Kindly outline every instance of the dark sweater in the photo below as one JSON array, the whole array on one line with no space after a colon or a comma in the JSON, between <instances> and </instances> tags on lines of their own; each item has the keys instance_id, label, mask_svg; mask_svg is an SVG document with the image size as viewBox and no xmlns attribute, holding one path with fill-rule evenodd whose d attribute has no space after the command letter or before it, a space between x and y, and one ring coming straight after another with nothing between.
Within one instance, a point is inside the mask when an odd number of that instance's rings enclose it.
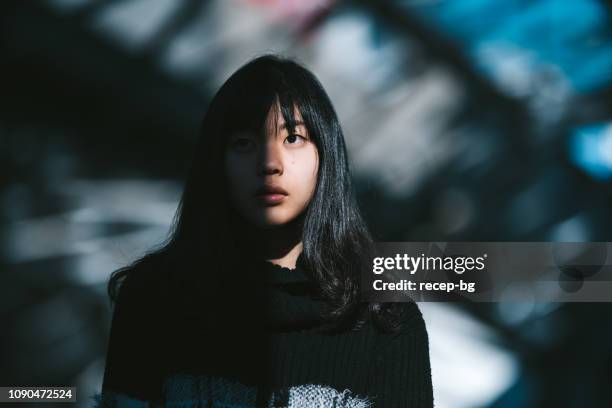
<instances>
[{"instance_id":1,"label":"dark sweater","mask_svg":"<svg viewBox=\"0 0 612 408\"><path fill-rule=\"evenodd\" d=\"M172 296L170 288L177 287L170 268L141 267L130 272L121 287L113 315L102 393L94 398L99 406L138 407L159 406L176 407L383 407L433 407L433 401L427 332L421 313L415 303L402 303L401 331L391 334L378 333L371 321L359 330L332 334L321 332L322 322L320 312L325 304L314 296L315 291L300 256L295 270L263 262L256 263L250 275L254 280L243 280L244 275L236 274L236 285L230 284L218 310L203 300L201 309L192 303L186 308L188 297ZM250 290L248 282L256 285L257 290Z\"/></svg>"}]
</instances>

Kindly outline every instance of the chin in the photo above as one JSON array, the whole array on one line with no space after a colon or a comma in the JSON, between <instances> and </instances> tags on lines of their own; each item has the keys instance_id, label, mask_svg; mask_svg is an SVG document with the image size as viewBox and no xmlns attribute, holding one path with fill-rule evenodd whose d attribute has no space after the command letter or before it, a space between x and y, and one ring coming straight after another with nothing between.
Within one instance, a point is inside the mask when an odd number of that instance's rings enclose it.
<instances>
[{"instance_id":1,"label":"chin","mask_svg":"<svg viewBox=\"0 0 612 408\"><path fill-rule=\"evenodd\" d=\"M270 228L279 227L288 223L295 218L288 214L284 211L279 211L273 210L260 215L256 220L255 224L263 228Z\"/></svg>"}]
</instances>

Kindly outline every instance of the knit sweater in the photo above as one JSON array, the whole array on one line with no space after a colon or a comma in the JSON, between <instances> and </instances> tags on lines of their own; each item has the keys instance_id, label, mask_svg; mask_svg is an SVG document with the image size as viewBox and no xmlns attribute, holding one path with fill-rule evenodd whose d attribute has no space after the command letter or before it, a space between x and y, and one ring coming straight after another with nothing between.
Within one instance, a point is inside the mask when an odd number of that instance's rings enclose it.
<instances>
[{"instance_id":1,"label":"knit sweater","mask_svg":"<svg viewBox=\"0 0 612 408\"><path fill-rule=\"evenodd\" d=\"M368 321L361 329L332 334L317 330L322 326L321 311L324 303L315 296L314 286L300 255L295 269L284 268L268 262L257 262L249 275L261 283L258 290L228 288L223 318L210 305L185 307L185 298L171 296L172 268L146 267L132 270L121 286L113 314L102 391L93 397L98 407L217 407L221 408L248 407L335 407L340 408L385 407L433 407L433 399L427 331L421 313L415 303L402 303L401 330L395 333L381 333ZM247 275L236 274L237 279Z\"/></svg>"}]
</instances>

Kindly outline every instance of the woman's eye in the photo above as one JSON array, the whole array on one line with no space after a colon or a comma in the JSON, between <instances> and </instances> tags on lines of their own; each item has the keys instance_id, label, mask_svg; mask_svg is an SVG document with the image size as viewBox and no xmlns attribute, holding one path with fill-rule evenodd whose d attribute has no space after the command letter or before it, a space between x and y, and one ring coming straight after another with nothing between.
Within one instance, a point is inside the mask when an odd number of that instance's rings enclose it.
<instances>
[{"instance_id":1,"label":"woman's eye","mask_svg":"<svg viewBox=\"0 0 612 408\"><path fill-rule=\"evenodd\" d=\"M237 138L239 139L235 139L232 143L232 147L237 150L241 151L245 151L249 149L253 143L254 142L250 139L246 138Z\"/></svg>"},{"instance_id":2,"label":"woman's eye","mask_svg":"<svg viewBox=\"0 0 612 408\"><path fill-rule=\"evenodd\" d=\"M290 134L284 141L290 144L298 144L304 142L306 139L304 137L297 134Z\"/></svg>"}]
</instances>

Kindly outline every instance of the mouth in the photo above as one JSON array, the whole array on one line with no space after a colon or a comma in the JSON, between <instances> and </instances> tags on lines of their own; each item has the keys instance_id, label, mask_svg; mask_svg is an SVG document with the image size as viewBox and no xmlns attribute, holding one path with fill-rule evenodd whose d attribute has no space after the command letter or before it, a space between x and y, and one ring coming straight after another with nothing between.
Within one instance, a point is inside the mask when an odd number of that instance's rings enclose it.
<instances>
[{"instance_id":1,"label":"mouth","mask_svg":"<svg viewBox=\"0 0 612 408\"><path fill-rule=\"evenodd\" d=\"M274 185L264 185L256 190L255 195L258 200L267 205L275 205L280 203L288 196L288 192L280 186Z\"/></svg>"}]
</instances>

